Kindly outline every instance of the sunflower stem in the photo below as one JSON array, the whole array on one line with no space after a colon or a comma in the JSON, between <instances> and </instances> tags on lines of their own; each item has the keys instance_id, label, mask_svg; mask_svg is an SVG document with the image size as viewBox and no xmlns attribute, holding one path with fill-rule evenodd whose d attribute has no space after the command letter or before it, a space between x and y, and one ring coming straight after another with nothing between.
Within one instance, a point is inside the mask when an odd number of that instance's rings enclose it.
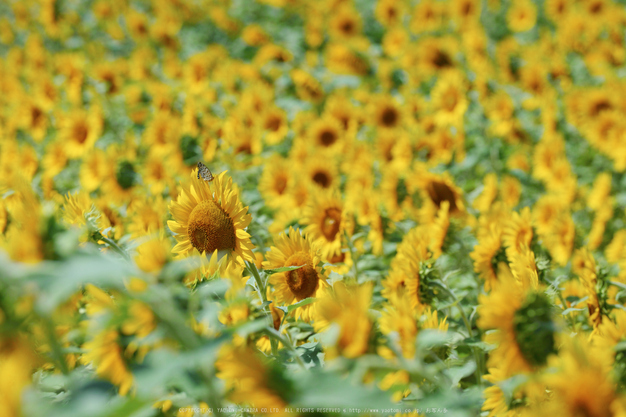
<instances>
[{"instance_id":1,"label":"sunflower stem","mask_svg":"<svg viewBox=\"0 0 626 417\"><path fill-rule=\"evenodd\" d=\"M609 281L609 285L610 284L617 287L622 289L626 289L626 284L621 283L616 281Z\"/></svg>"},{"instance_id":2,"label":"sunflower stem","mask_svg":"<svg viewBox=\"0 0 626 417\"><path fill-rule=\"evenodd\" d=\"M283 338L281 334L272 327L264 330L270 338L276 341L282 343L286 347L292 352L295 359L298 364L302 369L306 370L306 366L298 354L298 353L294 346L288 341Z\"/></svg>"},{"instance_id":3,"label":"sunflower stem","mask_svg":"<svg viewBox=\"0 0 626 417\"><path fill-rule=\"evenodd\" d=\"M568 307L566 301L563 296L559 290L557 290L557 295L562 304L563 311L565 311ZM575 323L574 318L570 315L572 314L567 314L566 318L572 328L572 331L576 330L575 329Z\"/></svg>"},{"instance_id":4,"label":"sunflower stem","mask_svg":"<svg viewBox=\"0 0 626 417\"><path fill-rule=\"evenodd\" d=\"M263 307L267 301L267 297L264 283L263 282L258 270L255 264L248 261L246 261L246 266L248 270L254 278L257 285L257 287ZM265 307L262 308L265 310Z\"/></svg>"},{"instance_id":5,"label":"sunflower stem","mask_svg":"<svg viewBox=\"0 0 626 417\"><path fill-rule=\"evenodd\" d=\"M266 287L264 284L257 267L253 262L246 261L246 266L248 270L254 278L259 292L263 310L266 316L268 323L268 327L274 330L272 316L268 306L267 305L267 300ZM275 339L270 338L270 341L272 353L273 356L277 356L278 352L278 344Z\"/></svg>"},{"instance_id":6,"label":"sunflower stem","mask_svg":"<svg viewBox=\"0 0 626 417\"><path fill-rule=\"evenodd\" d=\"M111 239L106 237L105 236L100 234L100 235L97 240L101 240L103 241L108 245L116 252L122 256L126 260L130 261L130 257L127 252L123 249L115 242Z\"/></svg>"},{"instance_id":7,"label":"sunflower stem","mask_svg":"<svg viewBox=\"0 0 626 417\"><path fill-rule=\"evenodd\" d=\"M62 351L62 347L60 344L55 331L55 327L52 321L49 317L42 317L45 323L46 331L49 341L53 357L57 363L61 372L65 375L69 375L69 369Z\"/></svg>"},{"instance_id":8,"label":"sunflower stem","mask_svg":"<svg viewBox=\"0 0 626 417\"><path fill-rule=\"evenodd\" d=\"M353 244L351 239L347 232L348 231L344 231L345 236L347 241L350 254L353 264L354 270L355 280L358 284L358 277L359 273L357 265L357 260L355 256L355 252Z\"/></svg>"},{"instance_id":9,"label":"sunflower stem","mask_svg":"<svg viewBox=\"0 0 626 417\"><path fill-rule=\"evenodd\" d=\"M437 281L433 281L432 284L443 290L454 300L454 304L457 308L464 323L468 332L468 336L473 339L473 333L471 325L461 305L460 306L460 301L456 296L446 285L442 283ZM484 375L483 364L479 352L479 348L475 346L473 349L474 357L476 364L476 378L478 383L482 388L482 375Z\"/></svg>"}]
</instances>

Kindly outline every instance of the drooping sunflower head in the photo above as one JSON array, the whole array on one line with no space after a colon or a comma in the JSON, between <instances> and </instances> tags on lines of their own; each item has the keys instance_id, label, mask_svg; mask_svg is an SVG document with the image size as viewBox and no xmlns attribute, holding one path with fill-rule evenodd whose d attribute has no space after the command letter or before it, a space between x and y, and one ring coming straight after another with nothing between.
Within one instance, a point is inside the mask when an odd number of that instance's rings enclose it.
<instances>
[{"instance_id":1,"label":"drooping sunflower head","mask_svg":"<svg viewBox=\"0 0 626 417\"><path fill-rule=\"evenodd\" d=\"M321 259L315 244L301 234L299 230L295 230L290 227L288 234L282 234L274 240L275 245L266 254L266 259L263 263L263 269L271 269L292 266L305 266L295 270L273 274L270 279L270 283L274 286L274 295L277 305L289 305L311 297L316 297L319 289L326 286L326 276L318 265ZM310 320L312 311L310 304L299 308L295 311L296 317L300 317L305 320Z\"/></svg>"},{"instance_id":2,"label":"drooping sunflower head","mask_svg":"<svg viewBox=\"0 0 626 417\"><path fill-rule=\"evenodd\" d=\"M500 284L487 295L479 296L478 318L477 325L484 330L496 330L484 336L485 342L497 345L490 355L488 366L497 365L509 375L522 372L528 372L546 365L550 355L556 352L556 332L557 326L552 317L551 304L543 293L532 289L524 290L518 281L512 275L500 274Z\"/></svg>"},{"instance_id":3,"label":"drooping sunflower head","mask_svg":"<svg viewBox=\"0 0 626 417\"><path fill-rule=\"evenodd\" d=\"M250 236L245 230L251 220L251 216L247 212L247 208L243 206L233 185L232 178L228 177L225 172L215 176L211 183L197 177L197 173L194 169L190 183L182 184L182 188L176 200L171 202L169 208L174 220L168 221L168 225L174 234L178 244L171 250L180 257L186 257L195 249L201 253L211 254L216 251L222 251L230 256L238 263L242 265L245 260L254 261L253 246L250 240Z\"/></svg>"}]
</instances>

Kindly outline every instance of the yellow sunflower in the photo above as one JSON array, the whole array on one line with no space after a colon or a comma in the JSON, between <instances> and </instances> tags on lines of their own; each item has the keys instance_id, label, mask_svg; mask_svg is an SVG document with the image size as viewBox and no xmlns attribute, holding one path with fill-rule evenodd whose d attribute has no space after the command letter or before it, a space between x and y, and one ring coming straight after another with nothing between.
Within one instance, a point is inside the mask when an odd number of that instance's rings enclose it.
<instances>
[{"instance_id":1,"label":"yellow sunflower","mask_svg":"<svg viewBox=\"0 0 626 417\"><path fill-rule=\"evenodd\" d=\"M514 212L504 228L502 235L502 241L503 245L506 249L507 256L510 258L519 253L523 247L529 247L531 244L533 236L532 219L530 208L526 207L519 212L520 213Z\"/></svg>"},{"instance_id":2,"label":"yellow sunflower","mask_svg":"<svg viewBox=\"0 0 626 417\"><path fill-rule=\"evenodd\" d=\"M509 9L506 17L509 28L515 32L521 32L529 30L534 27L537 19L537 7L532 1L526 0L519 0L513 4Z\"/></svg>"},{"instance_id":3,"label":"yellow sunflower","mask_svg":"<svg viewBox=\"0 0 626 417\"><path fill-rule=\"evenodd\" d=\"M349 7L342 7L332 14L328 26L328 31L331 37L346 41L361 34L362 27L361 16L357 11Z\"/></svg>"},{"instance_id":4,"label":"yellow sunflower","mask_svg":"<svg viewBox=\"0 0 626 417\"><path fill-rule=\"evenodd\" d=\"M98 375L109 380L114 384L118 386L120 395L126 395L129 391L133 384L133 376L124 360L122 348L119 343L119 333L114 330L105 330L83 345L85 352L80 361L85 364L93 364Z\"/></svg>"},{"instance_id":5,"label":"yellow sunflower","mask_svg":"<svg viewBox=\"0 0 626 417\"><path fill-rule=\"evenodd\" d=\"M478 273L485 281L485 288L488 292L498 281L498 277L494 268L493 263L494 259L501 247L502 231L498 226L493 224L481 230L477 237L479 241L470 254L470 258L474 261L474 271Z\"/></svg>"},{"instance_id":6,"label":"yellow sunflower","mask_svg":"<svg viewBox=\"0 0 626 417\"><path fill-rule=\"evenodd\" d=\"M268 281L274 286L273 295L278 305L290 305L310 297L317 297L318 290L327 286L326 277L319 265L321 259L316 246L307 238L303 237L299 230L295 230L290 227L288 234L281 234L274 241L275 245L266 254L266 259L263 263L263 269L271 269L289 266L296 266L305 265L301 269L273 274ZM308 321L312 318L312 303L294 310L296 317Z\"/></svg>"},{"instance_id":7,"label":"yellow sunflower","mask_svg":"<svg viewBox=\"0 0 626 417\"><path fill-rule=\"evenodd\" d=\"M335 162L331 159L327 153L321 152L315 152L305 165L304 170L305 175L310 180L310 184L323 189L334 189L338 187L340 180L338 171Z\"/></svg>"},{"instance_id":8,"label":"yellow sunflower","mask_svg":"<svg viewBox=\"0 0 626 417\"><path fill-rule=\"evenodd\" d=\"M380 317L379 322L381 332L386 335L397 333L398 337L398 343L402 353L405 358L410 359L414 357L416 348L416 337L419 330L416 319L416 315L407 296L404 296L397 299L392 303L385 305Z\"/></svg>"},{"instance_id":9,"label":"yellow sunflower","mask_svg":"<svg viewBox=\"0 0 626 417\"><path fill-rule=\"evenodd\" d=\"M374 121L374 123L379 129L386 130L384 129L392 130L401 127L403 122L403 117L402 106L398 103L391 96L383 95L372 100L370 107L370 112Z\"/></svg>"},{"instance_id":10,"label":"yellow sunflower","mask_svg":"<svg viewBox=\"0 0 626 417\"><path fill-rule=\"evenodd\" d=\"M318 120L312 124L308 131L310 139L315 145L317 147L329 149L341 149L342 147L343 131L341 121L334 117L327 116ZM346 123L349 123L349 119L347 119Z\"/></svg>"},{"instance_id":11,"label":"yellow sunflower","mask_svg":"<svg viewBox=\"0 0 626 417\"><path fill-rule=\"evenodd\" d=\"M270 407L281 411L280 415L286 415L283 411L288 403L282 398L290 395L288 380L284 378L277 382L279 373L274 369L270 363L266 363L254 349L246 347L232 346L223 346L215 365L218 371L217 377L225 381L226 387L229 391L229 399L236 404L248 404L260 408Z\"/></svg>"},{"instance_id":12,"label":"yellow sunflower","mask_svg":"<svg viewBox=\"0 0 626 417\"><path fill-rule=\"evenodd\" d=\"M137 247L137 254L135 257L136 264L142 271L158 273L164 265L168 262L171 252L169 239L166 238L162 232L157 236L153 237L145 241Z\"/></svg>"},{"instance_id":13,"label":"yellow sunflower","mask_svg":"<svg viewBox=\"0 0 626 417\"><path fill-rule=\"evenodd\" d=\"M342 242L344 232L352 233L352 223L344 208L344 204L335 193L327 192L318 192L311 196L310 204L305 209L302 224L306 226L304 231L320 248L320 252L324 261L329 260L341 254Z\"/></svg>"},{"instance_id":14,"label":"yellow sunflower","mask_svg":"<svg viewBox=\"0 0 626 417\"><path fill-rule=\"evenodd\" d=\"M428 250L429 241L430 237L426 226L419 226L410 230L398 247L396 257L392 260L389 275L383 282L383 289L381 294L393 303L406 293L412 309L417 313L421 313L424 309L433 300L427 300L420 296L421 291L420 284L420 263L428 260L431 256Z\"/></svg>"},{"instance_id":15,"label":"yellow sunflower","mask_svg":"<svg viewBox=\"0 0 626 417\"><path fill-rule=\"evenodd\" d=\"M63 116L59 124L61 141L65 144L65 151L69 158L77 158L83 156L87 151L91 150L102 132L104 121L98 108L93 108L88 111L82 110L76 110L69 114Z\"/></svg>"},{"instance_id":16,"label":"yellow sunflower","mask_svg":"<svg viewBox=\"0 0 626 417\"><path fill-rule=\"evenodd\" d=\"M550 391L550 398L546 401L537 402L529 415L556 415L568 417L581 416L618 416L624 414L624 395L618 391L618 388L604 367L603 358L598 358L587 339L579 335L575 337L565 339L564 345L559 355L552 358L550 364L553 371L543 375L543 381Z\"/></svg>"},{"instance_id":17,"label":"yellow sunflower","mask_svg":"<svg viewBox=\"0 0 626 417\"><path fill-rule=\"evenodd\" d=\"M335 326L339 334L334 338L323 339L326 345L326 358L333 358L339 355L349 358L355 358L367 352L369 347L370 333L374 324L369 312L371 303L373 286L371 282L356 286L348 286L343 282L334 282L333 287L326 287L322 292L320 299L316 304L316 320L314 324L315 331L324 331Z\"/></svg>"},{"instance_id":18,"label":"yellow sunflower","mask_svg":"<svg viewBox=\"0 0 626 417\"><path fill-rule=\"evenodd\" d=\"M511 376L518 373L528 373L536 370L546 365L549 355L556 352L556 327L551 317L552 304L542 292L536 292L530 288L526 289L513 277L507 274L500 274L500 284L487 295L479 295L478 317L477 326L484 330L494 330L485 334L484 341L496 346L489 356L488 367L498 366L506 375Z\"/></svg>"},{"instance_id":19,"label":"yellow sunflower","mask_svg":"<svg viewBox=\"0 0 626 417\"><path fill-rule=\"evenodd\" d=\"M458 126L462 124L464 114L468 107L468 101L466 96L467 90L466 81L460 72L448 72L439 79L432 90L431 95L434 107L437 112L435 117L439 125L443 126L448 125Z\"/></svg>"},{"instance_id":20,"label":"yellow sunflower","mask_svg":"<svg viewBox=\"0 0 626 417\"><path fill-rule=\"evenodd\" d=\"M290 165L287 159L282 158L277 155L273 155L265 165L258 185L259 191L263 197L267 205L272 208L279 208L285 204L292 196L290 191L295 182L295 179L292 172L290 172Z\"/></svg>"},{"instance_id":21,"label":"yellow sunflower","mask_svg":"<svg viewBox=\"0 0 626 417\"><path fill-rule=\"evenodd\" d=\"M396 25L401 22L403 17L407 11L404 3L393 0L381 0L377 2L374 14L376 18L383 26L388 27L392 27Z\"/></svg>"},{"instance_id":22,"label":"yellow sunflower","mask_svg":"<svg viewBox=\"0 0 626 417\"><path fill-rule=\"evenodd\" d=\"M169 205L174 220L168 221L168 225L178 243L172 250L177 256L184 257L190 254L195 247L200 253L211 254L216 251L224 251L235 259L236 263L243 264L245 260L254 262L253 245L250 240L250 236L244 229L250 224L251 216L247 212L247 208L243 206L232 184L232 178L226 176L226 171L218 175L214 176L214 180L210 183L197 178L197 169L191 172L192 181L182 184L182 189L176 200Z\"/></svg>"}]
</instances>

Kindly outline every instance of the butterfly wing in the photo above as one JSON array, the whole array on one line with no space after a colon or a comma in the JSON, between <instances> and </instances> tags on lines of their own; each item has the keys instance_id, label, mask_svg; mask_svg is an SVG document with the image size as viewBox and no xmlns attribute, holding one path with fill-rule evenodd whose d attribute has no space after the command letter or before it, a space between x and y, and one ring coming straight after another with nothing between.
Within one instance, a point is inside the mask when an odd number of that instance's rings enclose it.
<instances>
[{"instance_id":1,"label":"butterfly wing","mask_svg":"<svg viewBox=\"0 0 626 417\"><path fill-rule=\"evenodd\" d=\"M205 181L211 182L213 180L213 176L211 172L208 167L205 166L202 162L198 162L198 172L197 176L199 180L201 176Z\"/></svg>"}]
</instances>

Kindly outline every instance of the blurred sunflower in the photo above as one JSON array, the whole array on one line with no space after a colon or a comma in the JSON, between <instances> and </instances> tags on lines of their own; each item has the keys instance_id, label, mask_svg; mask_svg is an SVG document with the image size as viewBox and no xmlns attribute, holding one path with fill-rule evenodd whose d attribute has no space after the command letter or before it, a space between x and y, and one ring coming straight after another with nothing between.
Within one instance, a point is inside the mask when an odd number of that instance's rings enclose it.
<instances>
[{"instance_id":1,"label":"blurred sunflower","mask_svg":"<svg viewBox=\"0 0 626 417\"><path fill-rule=\"evenodd\" d=\"M533 237L532 219L530 209L531 208L525 207L519 213L514 212L504 228L502 236L502 241L503 245L506 249L507 256L511 257L512 255L520 252L523 247L530 247Z\"/></svg>"},{"instance_id":2,"label":"blurred sunflower","mask_svg":"<svg viewBox=\"0 0 626 417\"><path fill-rule=\"evenodd\" d=\"M81 362L85 364L93 363L99 376L107 379L119 387L119 395L126 395L132 386L133 382L133 376L130 372L124 358L122 349L119 343L119 335L117 331L113 330L104 330L83 345L85 352L81 358Z\"/></svg>"},{"instance_id":3,"label":"blurred sunflower","mask_svg":"<svg viewBox=\"0 0 626 417\"><path fill-rule=\"evenodd\" d=\"M511 4L506 16L508 25L511 30L515 32L521 32L529 30L534 27L537 19L537 7L531 0L519 0Z\"/></svg>"},{"instance_id":4,"label":"blurred sunflower","mask_svg":"<svg viewBox=\"0 0 626 417\"><path fill-rule=\"evenodd\" d=\"M323 117L314 122L309 129L309 136L312 143L317 147L321 148L342 150L343 129L340 121L333 117ZM349 124L349 116L345 116L346 124Z\"/></svg>"},{"instance_id":5,"label":"blurred sunflower","mask_svg":"<svg viewBox=\"0 0 626 417\"><path fill-rule=\"evenodd\" d=\"M330 190L338 188L340 179L339 174L333 159L326 156L326 153L322 152L316 152L309 158L304 169L305 175L310 179L310 184L323 189L330 189Z\"/></svg>"},{"instance_id":6,"label":"blurred sunflower","mask_svg":"<svg viewBox=\"0 0 626 417\"><path fill-rule=\"evenodd\" d=\"M286 406L293 397L295 388L289 379L284 376L281 370L270 363L266 363L256 351L247 347L224 346L220 352L215 365L218 371L217 377L225 381L229 399L238 404L249 404L255 407L263 408L267 407L279 410L279 415L283 414Z\"/></svg>"},{"instance_id":7,"label":"blurred sunflower","mask_svg":"<svg viewBox=\"0 0 626 417\"><path fill-rule=\"evenodd\" d=\"M391 267L389 271L389 275L383 280L383 289L380 293L392 303L406 294L410 306L416 313L420 313L433 301L424 296L428 293L424 289L424 284L421 279L420 274L420 269L421 263L426 261L431 257L428 248L430 236L425 226L419 226L410 230L398 246L396 256L391 262Z\"/></svg>"},{"instance_id":8,"label":"blurred sunflower","mask_svg":"<svg viewBox=\"0 0 626 417\"><path fill-rule=\"evenodd\" d=\"M378 0L374 13L377 20L385 27L393 27L402 21L402 18L407 11L405 3L395 0Z\"/></svg>"},{"instance_id":9,"label":"blurred sunflower","mask_svg":"<svg viewBox=\"0 0 626 417\"><path fill-rule=\"evenodd\" d=\"M361 17L357 11L350 7L340 7L332 13L328 25L328 31L330 36L339 40L349 40L357 36L361 33L362 27Z\"/></svg>"},{"instance_id":10,"label":"blurred sunflower","mask_svg":"<svg viewBox=\"0 0 626 417\"><path fill-rule=\"evenodd\" d=\"M380 330L385 336L394 333L398 335L398 341L403 357L411 360L414 357L416 349L416 338L418 331L418 327L415 313L407 296L406 295L396 299L394 302L384 306L379 321Z\"/></svg>"},{"instance_id":11,"label":"blurred sunflower","mask_svg":"<svg viewBox=\"0 0 626 417\"><path fill-rule=\"evenodd\" d=\"M474 261L474 271L478 273L485 281L485 288L488 292L498 281L498 277L494 268L494 260L501 247L501 239L502 233L500 227L492 224L487 227L482 229L477 235L478 239L478 243L470 254L470 258Z\"/></svg>"},{"instance_id":12,"label":"blurred sunflower","mask_svg":"<svg viewBox=\"0 0 626 417\"><path fill-rule=\"evenodd\" d=\"M449 205L449 213L452 215L460 215L465 209L462 190L455 184L453 179L447 172L442 175L433 174L427 171L422 167L417 167L416 170L420 175L414 180L417 187L419 187L424 200L438 209L441 208L443 202L447 201Z\"/></svg>"},{"instance_id":13,"label":"blurred sunflower","mask_svg":"<svg viewBox=\"0 0 626 417\"><path fill-rule=\"evenodd\" d=\"M478 319L477 324L483 330L496 330L485 335L483 340L496 346L489 356L488 366L497 366L507 375L511 376L518 373L528 373L546 365L550 355L556 353L557 346L556 339L556 325L553 320L551 310L552 304L542 292L537 292L529 287L524 288L520 283L511 276L502 273L499 279L500 284L487 295L479 295Z\"/></svg>"},{"instance_id":14,"label":"blurred sunflower","mask_svg":"<svg viewBox=\"0 0 626 417\"><path fill-rule=\"evenodd\" d=\"M330 339L324 341L327 349L326 353L328 358L333 358L339 355L349 358L354 358L365 354L369 348L370 332L372 331L373 321L369 313L373 287L371 282L357 286L348 286L343 282L335 282L332 287L325 288L320 298L316 303L314 328L318 331L325 331L334 324L339 326L339 334Z\"/></svg>"},{"instance_id":15,"label":"blurred sunflower","mask_svg":"<svg viewBox=\"0 0 626 417\"><path fill-rule=\"evenodd\" d=\"M289 127L286 114L283 110L277 107L267 109L261 117L261 126L265 132L265 140L268 145L275 145L281 142L285 137L289 131Z\"/></svg>"},{"instance_id":16,"label":"blurred sunflower","mask_svg":"<svg viewBox=\"0 0 626 417\"><path fill-rule=\"evenodd\" d=\"M311 196L311 200L305 209L303 215L302 224L305 225L304 233L310 237L319 247L322 260L333 263L332 260L341 256L342 241L345 233L351 234L353 225L348 214L344 208L343 203L336 193L325 190L316 192Z\"/></svg>"},{"instance_id":17,"label":"blurred sunflower","mask_svg":"<svg viewBox=\"0 0 626 417\"><path fill-rule=\"evenodd\" d=\"M243 207L233 186L231 178L226 176L226 171L218 175L214 176L214 180L210 183L196 177L198 172L194 170L191 174L191 181L183 184L176 201L172 201L169 207L174 219L167 222L178 243L172 250L178 256L188 256L195 248L201 253L211 254L216 251L224 251L234 258L235 262L243 264L245 260L253 262L255 257L252 252L253 246L250 240L250 236L244 229L250 224L251 216L247 212L247 207ZM210 190L212 184L214 191Z\"/></svg>"},{"instance_id":18,"label":"blurred sunflower","mask_svg":"<svg viewBox=\"0 0 626 417\"><path fill-rule=\"evenodd\" d=\"M432 101L434 108L437 112L435 118L440 125L447 125L458 126L462 124L463 118L468 106L468 101L466 97L467 88L462 75L457 72L449 72L438 79L431 93Z\"/></svg>"},{"instance_id":19,"label":"blurred sunflower","mask_svg":"<svg viewBox=\"0 0 626 417\"><path fill-rule=\"evenodd\" d=\"M71 158L78 158L84 155L87 151L92 149L97 139L99 138L102 131L104 122L101 114L98 108L94 107L88 111L82 110L76 110L62 116L59 123L60 134L60 139L65 145L66 154Z\"/></svg>"},{"instance_id":20,"label":"blurred sunflower","mask_svg":"<svg viewBox=\"0 0 626 417\"><path fill-rule=\"evenodd\" d=\"M278 208L284 205L292 196L291 189L295 182L295 178L290 171L290 164L288 159L284 159L277 155L273 155L264 166L259 183L258 188L266 203L269 207Z\"/></svg>"},{"instance_id":21,"label":"blurred sunflower","mask_svg":"<svg viewBox=\"0 0 626 417\"><path fill-rule=\"evenodd\" d=\"M134 259L137 265L142 271L154 273L158 273L167 262L169 261L171 253L171 245L169 240L162 233L140 244L137 248L137 253Z\"/></svg>"},{"instance_id":22,"label":"blurred sunflower","mask_svg":"<svg viewBox=\"0 0 626 417\"><path fill-rule=\"evenodd\" d=\"M410 27L411 31L415 33L420 33L429 31L433 31L439 28L443 20L444 8L443 3L431 0L427 0L421 2L414 7Z\"/></svg>"},{"instance_id":23,"label":"blurred sunflower","mask_svg":"<svg viewBox=\"0 0 626 417\"><path fill-rule=\"evenodd\" d=\"M565 338L564 345L559 355L552 358L550 364L554 371L543 375L542 380L549 389L551 394L548 401L538 401L533 403L529 415L550 415L556 413L560 416L571 417L582 415L595 416L615 416L624 414L626 402L623 393L619 392L615 383L606 371L602 358L597 356L597 352L592 349L590 343L580 335L570 338Z\"/></svg>"},{"instance_id":24,"label":"blurred sunflower","mask_svg":"<svg viewBox=\"0 0 626 417\"><path fill-rule=\"evenodd\" d=\"M392 130L401 127L403 122L403 114L401 105L396 100L389 96L382 96L371 101L370 110L375 126L383 130L387 129Z\"/></svg>"}]
</instances>

